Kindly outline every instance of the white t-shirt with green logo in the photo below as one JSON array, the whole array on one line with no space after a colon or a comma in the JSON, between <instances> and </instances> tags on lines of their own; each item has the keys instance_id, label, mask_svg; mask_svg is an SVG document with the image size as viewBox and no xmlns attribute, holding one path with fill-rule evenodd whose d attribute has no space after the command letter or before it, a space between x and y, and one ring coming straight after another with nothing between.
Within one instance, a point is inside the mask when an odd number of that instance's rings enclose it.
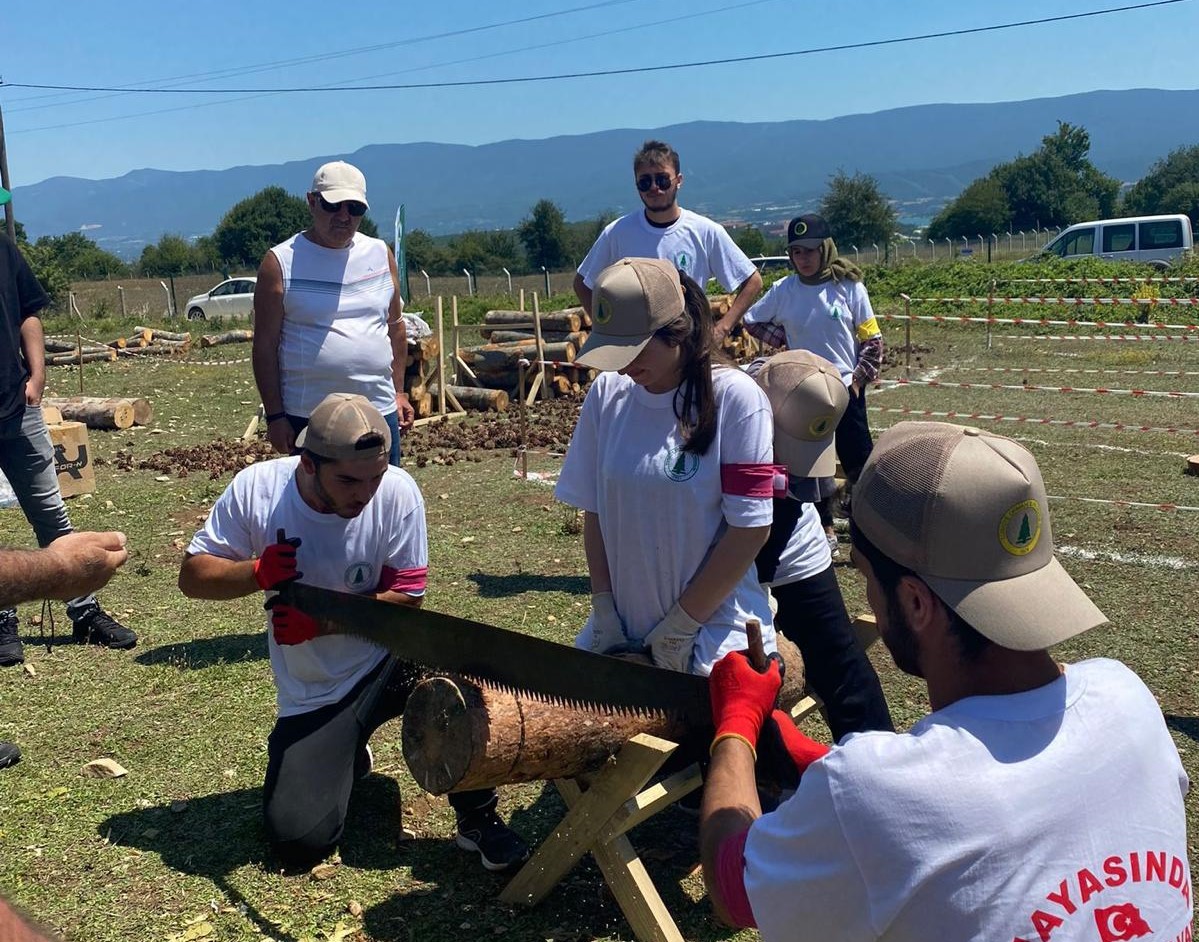
<instances>
[{"instance_id":1,"label":"white t-shirt with green logo","mask_svg":"<svg viewBox=\"0 0 1199 942\"><path fill-rule=\"evenodd\" d=\"M673 407L674 391L655 395L615 372L603 372L590 387L555 490L558 500L599 515L616 607L631 640L642 640L669 611L700 568L725 526L756 527L772 523L772 499L731 496L721 492L721 464L772 464L772 413L764 393L750 377L733 368L717 368L713 375L718 413L718 432L706 455L684 452ZM702 628L695 647L691 671L705 675L727 651L745 649L744 623L748 617L760 619L767 652L775 650L773 621L752 561L735 589ZM590 620L575 642L589 648Z\"/></svg>"},{"instance_id":2,"label":"white t-shirt with green logo","mask_svg":"<svg viewBox=\"0 0 1199 942\"><path fill-rule=\"evenodd\" d=\"M687 274L702 287L706 287L708 279L714 277L726 291L733 292L757 270L745 254L718 223L691 211L682 208L680 218L668 227L660 228L650 225L642 209L619 217L603 230L578 269L587 287L593 288L595 280L603 269L626 257L660 258L669 261Z\"/></svg>"},{"instance_id":3,"label":"white t-shirt with green logo","mask_svg":"<svg viewBox=\"0 0 1199 942\"><path fill-rule=\"evenodd\" d=\"M247 560L261 555L266 546L275 542L279 528L302 541L297 551L297 565L304 583L341 592L374 594L385 566L400 571L427 568L428 554L423 497L408 472L389 466L378 491L359 516L352 519L316 512L300 496L295 479L299 457L286 457L255 464L238 473L214 505L203 527L196 534L187 550L191 554L207 554L234 560ZM299 714L340 701L387 653L364 639L345 636L324 636L296 645L277 645L267 621L268 651L276 685L279 716Z\"/></svg>"}]
</instances>

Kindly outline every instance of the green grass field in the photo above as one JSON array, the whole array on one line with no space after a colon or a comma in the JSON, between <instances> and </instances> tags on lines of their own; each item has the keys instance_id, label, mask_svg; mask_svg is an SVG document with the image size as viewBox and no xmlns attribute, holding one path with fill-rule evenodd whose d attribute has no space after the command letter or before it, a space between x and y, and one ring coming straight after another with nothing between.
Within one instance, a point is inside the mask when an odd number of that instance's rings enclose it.
<instances>
[{"instance_id":1,"label":"green grass field","mask_svg":"<svg viewBox=\"0 0 1199 942\"><path fill-rule=\"evenodd\" d=\"M195 352L187 361L126 361L83 368L88 395L145 395L156 409L153 429L89 433L98 464L96 494L68 501L78 528L120 528L128 532L133 558L99 597L142 636L133 652L37 646L39 605L21 607L30 673L14 667L0 673L0 738L20 742L26 760L0 774L0 891L69 940L402 940L630 940L632 935L590 861L579 867L539 908L513 911L495 901L504 881L451 845L452 816L444 800L421 793L402 765L398 723L384 727L374 740L376 771L356 791L340 861L322 875L280 875L265 856L260 820L260 788L274 704L259 598L213 604L185 599L175 586L180 556L203 514L231 477L121 469L170 448L239 437L257 406L249 363L210 364L248 356L246 346ZM1065 565L1113 622L1061 647L1061 659L1116 656L1136 670L1157 695L1191 778L1199 782L1199 553L1199 513L1082 502L1090 498L1199 506L1199 477L1185 475L1185 456L1199 451L1199 436L1013 423L977 423L1024 440L1041 464L1053 502L1053 531ZM472 460L409 466L427 498L431 560L428 606L568 643L586 615L588 591L580 537L548 487L515 479L511 455L492 451ZM990 350L980 329L921 325L912 329L918 359L911 377L1020 385L1025 375L983 372L978 367L1194 371L1199 342L1136 345L1023 341L1016 329L995 332ZM1199 428L1197 400L911 386L871 391L871 406ZM630 835L687 939L752 939L714 925L698 879L694 820L670 809ZM501 811L534 842L546 837L564 811L552 785L502 788ZM1199 391L1199 376L1028 374L1030 384ZM872 652L899 727L907 727L927 710L922 684L898 673L879 645ZM0 512L0 543L29 546L32 534L19 510ZM108 755L130 770L118 780L84 779L82 765ZM865 610L860 579L843 563L838 570L851 612ZM49 374L52 393L77 392L77 373L60 367ZM1199 798L1188 800L1192 867L1199 861ZM423 429L409 442L412 451L439 454L434 431ZM876 431L904 418L896 412L873 412ZM556 459L537 455L533 467L551 471ZM818 717L805 726L815 736L827 735ZM887 329L891 344L902 342L902 327ZM401 825L417 836L399 842Z\"/></svg>"}]
</instances>

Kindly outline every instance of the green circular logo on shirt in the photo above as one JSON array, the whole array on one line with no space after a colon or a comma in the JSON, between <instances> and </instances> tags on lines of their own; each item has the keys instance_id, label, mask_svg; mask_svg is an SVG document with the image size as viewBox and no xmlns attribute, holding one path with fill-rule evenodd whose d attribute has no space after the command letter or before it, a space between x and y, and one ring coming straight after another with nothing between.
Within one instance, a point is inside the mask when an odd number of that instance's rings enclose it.
<instances>
[{"instance_id":1,"label":"green circular logo on shirt","mask_svg":"<svg viewBox=\"0 0 1199 942\"><path fill-rule=\"evenodd\" d=\"M682 450L669 445L664 460L664 470L667 477L677 483L685 482L695 476L700 464L700 456Z\"/></svg>"},{"instance_id":2,"label":"green circular logo on shirt","mask_svg":"<svg viewBox=\"0 0 1199 942\"><path fill-rule=\"evenodd\" d=\"M361 592L374 589L375 585L373 564L362 561L353 563L346 569L343 579L347 589L353 592Z\"/></svg>"},{"instance_id":3,"label":"green circular logo on shirt","mask_svg":"<svg viewBox=\"0 0 1199 942\"><path fill-rule=\"evenodd\" d=\"M683 252L679 252L676 258L676 267L684 271L689 272L692 263L692 259L684 250Z\"/></svg>"}]
</instances>

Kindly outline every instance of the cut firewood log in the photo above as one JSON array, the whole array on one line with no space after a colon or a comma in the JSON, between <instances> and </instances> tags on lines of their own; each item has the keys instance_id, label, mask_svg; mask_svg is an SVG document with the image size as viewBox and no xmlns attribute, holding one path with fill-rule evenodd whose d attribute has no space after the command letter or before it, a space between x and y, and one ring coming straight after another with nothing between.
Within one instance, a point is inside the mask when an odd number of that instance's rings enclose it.
<instances>
[{"instance_id":1,"label":"cut firewood log","mask_svg":"<svg viewBox=\"0 0 1199 942\"><path fill-rule=\"evenodd\" d=\"M130 347L146 347L151 341L152 331L146 328L142 328L137 330L126 339L126 345Z\"/></svg>"},{"instance_id":2,"label":"cut firewood log","mask_svg":"<svg viewBox=\"0 0 1199 942\"><path fill-rule=\"evenodd\" d=\"M155 343L140 347L135 346L131 343L129 347L114 352L123 357L168 356L175 356L184 355L190 351L190 342L175 342L171 341L163 342L156 341Z\"/></svg>"},{"instance_id":3,"label":"cut firewood log","mask_svg":"<svg viewBox=\"0 0 1199 942\"><path fill-rule=\"evenodd\" d=\"M565 332L576 332L582 327L579 309L573 311L563 311L540 314L541 330L553 330ZM533 325L533 315L528 312L504 310L493 310L485 313L483 323L487 325L499 327L503 325Z\"/></svg>"},{"instance_id":4,"label":"cut firewood log","mask_svg":"<svg viewBox=\"0 0 1199 942\"><path fill-rule=\"evenodd\" d=\"M471 411L490 412L506 412L509 406L509 395L502 389L491 389L448 385L446 389L447 393L452 393L464 408ZM429 393L435 400L439 395L439 387L437 383L432 383L429 387Z\"/></svg>"},{"instance_id":5,"label":"cut firewood log","mask_svg":"<svg viewBox=\"0 0 1199 942\"><path fill-rule=\"evenodd\" d=\"M190 341L192 337L190 332L173 332L160 329L141 326L136 326L134 332L148 332L147 340L150 342L167 341L173 341L177 342Z\"/></svg>"},{"instance_id":6,"label":"cut firewood log","mask_svg":"<svg viewBox=\"0 0 1199 942\"><path fill-rule=\"evenodd\" d=\"M73 353L78 349L74 341L63 340L52 338L44 338L44 348L47 353Z\"/></svg>"},{"instance_id":7,"label":"cut firewood log","mask_svg":"<svg viewBox=\"0 0 1199 942\"><path fill-rule=\"evenodd\" d=\"M436 403L435 398L426 392L417 396L409 395L409 401L413 408L414 414L416 418L425 418L434 414Z\"/></svg>"},{"instance_id":8,"label":"cut firewood log","mask_svg":"<svg viewBox=\"0 0 1199 942\"><path fill-rule=\"evenodd\" d=\"M80 421L70 414L73 410L83 407L105 408L123 403L132 405L134 412L134 425L149 425L153 417L152 405L147 399L139 397L100 397L70 396L68 397L46 397L42 403L59 409L63 416Z\"/></svg>"},{"instance_id":9,"label":"cut firewood log","mask_svg":"<svg viewBox=\"0 0 1199 942\"><path fill-rule=\"evenodd\" d=\"M494 372L503 370L512 371L518 369L520 359L536 359L536 347L525 345L504 346L486 345L481 347L463 348L458 351L458 357L477 374L480 370ZM564 343L545 345L543 352L545 360L573 361L575 354L574 345Z\"/></svg>"},{"instance_id":10,"label":"cut firewood log","mask_svg":"<svg viewBox=\"0 0 1199 942\"><path fill-rule=\"evenodd\" d=\"M89 429L126 429L134 425L135 413L133 403L127 399L102 399L81 397L82 401L73 401L66 399L57 399L49 400L49 404L59 409L64 419L84 423Z\"/></svg>"},{"instance_id":11,"label":"cut firewood log","mask_svg":"<svg viewBox=\"0 0 1199 942\"><path fill-rule=\"evenodd\" d=\"M436 360L440 349L437 338L432 336L417 340L411 339L408 340L408 351L410 356L417 360Z\"/></svg>"},{"instance_id":12,"label":"cut firewood log","mask_svg":"<svg viewBox=\"0 0 1199 942\"><path fill-rule=\"evenodd\" d=\"M531 331L504 330L490 331L489 341L494 344L535 342L535 337ZM578 349L586 341L588 334L583 331L568 332L556 331L542 331L542 341L547 344L565 342L572 343Z\"/></svg>"},{"instance_id":13,"label":"cut firewood log","mask_svg":"<svg viewBox=\"0 0 1199 942\"><path fill-rule=\"evenodd\" d=\"M552 393L557 397L562 397L568 395L571 390L571 382L569 378L560 374L555 373L547 377L547 384Z\"/></svg>"},{"instance_id":14,"label":"cut firewood log","mask_svg":"<svg viewBox=\"0 0 1199 942\"><path fill-rule=\"evenodd\" d=\"M584 709L540 700L503 689L458 678L434 677L417 684L405 707L402 742L404 756L410 772L422 788L434 794L498 786L503 784L576 777L600 767L633 735L647 733L677 742L689 733L679 717Z\"/></svg>"},{"instance_id":15,"label":"cut firewood log","mask_svg":"<svg viewBox=\"0 0 1199 942\"><path fill-rule=\"evenodd\" d=\"M45 364L55 366L94 362L109 361L116 359L116 351L111 349L104 351L91 351L80 353L49 354L45 359Z\"/></svg>"},{"instance_id":16,"label":"cut firewood log","mask_svg":"<svg viewBox=\"0 0 1199 942\"><path fill-rule=\"evenodd\" d=\"M253 330L232 330L219 334L201 336L199 344L201 348L237 343L252 342L253 338Z\"/></svg>"},{"instance_id":17,"label":"cut firewood log","mask_svg":"<svg viewBox=\"0 0 1199 942\"><path fill-rule=\"evenodd\" d=\"M60 410L53 406L49 405L43 399L42 408L43 420L47 426L62 424L63 418Z\"/></svg>"}]
</instances>

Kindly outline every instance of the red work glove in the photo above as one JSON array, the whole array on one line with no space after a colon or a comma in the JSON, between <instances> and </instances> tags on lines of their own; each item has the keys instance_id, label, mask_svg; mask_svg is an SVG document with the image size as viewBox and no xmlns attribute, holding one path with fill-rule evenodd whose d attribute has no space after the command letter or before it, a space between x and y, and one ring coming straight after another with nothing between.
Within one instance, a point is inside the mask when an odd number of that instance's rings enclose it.
<instances>
[{"instance_id":1,"label":"red work glove","mask_svg":"<svg viewBox=\"0 0 1199 942\"><path fill-rule=\"evenodd\" d=\"M756 757L756 747L762 725L773 709L782 681L780 666L781 662L777 655L770 655L766 672L760 673L752 667L744 652L730 652L715 665L709 677L710 696L716 733L712 745L713 750L722 739L731 737L741 739L750 747Z\"/></svg>"},{"instance_id":2,"label":"red work glove","mask_svg":"<svg viewBox=\"0 0 1199 942\"><path fill-rule=\"evenodd\" d=\"M795 766L798 774L802 775L808 766L828 753L829 747L808 737L800 731L788 714L776 708L767 719L761 735L766 735L766 726L773 725L777 730L783 747Z\"/></svg>"},{"instance_id":3,"label":"red work glove","mask_svg":"<svg viewBox=\"0 0 1199 942\"><path fill-rule=\"evenodd\" d=\"M295 581L303 575L297 571L296 549L301 545L301 539L297 537L287 539L282 527L277 534L277 542L265 547L260 557L254 561L254 578L261 589L269 591L289 582Z\"/></svg>"},{"instance_id":4,"label":"red work glove","mask_svg":"<svg viewBox=\"0 0 1199 942\"><path fill-rule=\"evenodd\" d=\"M264 606L271 614L271 621L274 640L281 645L297 645L313 639L318 635L318 624L312 617L283 601L282 596L274 596Z\"/></svg>"}]
</instances>

